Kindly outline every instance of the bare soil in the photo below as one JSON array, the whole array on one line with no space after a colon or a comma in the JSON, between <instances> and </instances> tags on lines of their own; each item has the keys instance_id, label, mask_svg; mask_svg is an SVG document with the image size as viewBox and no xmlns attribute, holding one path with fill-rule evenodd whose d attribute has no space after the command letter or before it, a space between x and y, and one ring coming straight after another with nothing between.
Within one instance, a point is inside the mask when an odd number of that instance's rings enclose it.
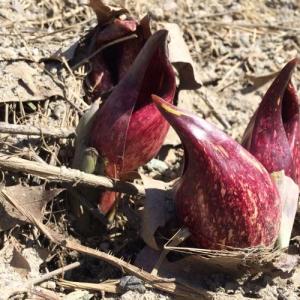
<instances>
[{"instance_id":1,"label":"bare soil","mask_svg":"<svg viewBox=\"0 0 300 300\"><path fill-rule=\"evenodd\" d=\"M123 1L136 18L149 13L153 21L153 28L163 22L175 23L180 26L194 62L198 78L202 85L197 91L181 91L178 97L178 105L194 111L200 116L213 123L239 141L269 82L266 78L281 69L284 64L298 55L300 48L300 1L278 0L274 1L220 0L205 1L147 0ZM0 122L74 131L82 114L87 108L82 82L84 74L72 73L66 61L58 61L59 54L69 49L75 43L98 23L95 16L85 0L38 0L26 1L1 1L0 11ZM12 299L155 299L162 300L175 298L151 289L142 282L125 284L115 293L66 288L59 283L61 278L72 281L98 283L107 280L117 280L110 286L120 286L126 274L109 264L94 258L86 257L53 244L33 225L13 212L0 199L0 287L2 291L0 299L6 299L12 290L16 291ZM90 247L109 252L128 261L133 261L145 245L139 236L141 211L143 204L143 198L124 196L119 205L117 217L108 227L98 221L88 235L81 235L76 228L76 219L69 210L66 191L55 190L55 193L43 198L41 216L45 224ZM242 279L222 272L212 273L202 278L199 284L203 289L213 292L216 299L249 299L253 298L291 300L300 298L300 271L299 266L293 271L282 274L247 274ZM55 166L71 166L74 153L74 138L61 138L28 134L11 134L0 131L1 150L12 155ZM138 171L160 180L169 181L179 176L182 168L183 152L181 145L174 141L165 145L157 157ZM22 185L22 190L12 190L12 196L19 197L24 192L24 202L39 194L25 189L31 187L42 186L47 190L62 188L60 184L51 183L33 176L1 170L2 186ZM50 279L24 291L24 284L60 267L78 261L81 266ZM292 241L293 251L299 254L299 217L297 217ZM300 72L296 71L293 78L296 88L300 90Z\"/></svg>"}]
</instances>

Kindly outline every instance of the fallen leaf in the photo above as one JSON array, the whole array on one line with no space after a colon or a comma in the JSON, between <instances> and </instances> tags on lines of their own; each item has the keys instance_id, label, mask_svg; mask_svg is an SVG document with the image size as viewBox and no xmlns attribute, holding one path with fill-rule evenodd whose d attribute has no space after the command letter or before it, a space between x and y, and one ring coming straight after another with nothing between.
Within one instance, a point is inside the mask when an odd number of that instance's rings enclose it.
<instances>
[{"instance_id":1,"label":"fallen leaf","mask_svg":"<svg viewBox=\"0 0 300 300\"><path fill-rule=\"evenodd\" d=\"M13 256L10 262L10 264L21 276L26 277L27 275L31 270L31 268L28 262L22 254L14 247L13 254Z\"/></svg>"},{"instance_id":2,"label":"fallen leaf","mask_svg":"<svg viewBox=\"0 0 300 300\"><path fill-rule=\"evenodd\" d=\"M276 269L281 271L285 273L289 273L293 271L296 267L298 263L299 259L297 255L293 255L285 253L284 253L278 257L272 264Z\"/></svg>"},{"instance_id":3,"label":"fallen leaf","mask_svg":"<svg viewBox=\"0 0 300 300\"><path fill-rule=\"evenodd\" d=\"M278 72L269 73L271 74L260 75L246 74L245 77L247 79L253 84L253 88L256 89L260 88L261 87L267 83L272 80L277 76L279 72L277 71Z\"/></svg>"},{"instance_id":4,"label":"fallen leaf","mask_svg":"<svg viewBox=\"0 0 300 300\"><path fill-rule=\"evenodd\" d=\"M144 176L141 176L144 184L146 194L145 199L144 206L144 210L142 220L142 224L141 235L147 245L154 249L159 250L160 248L157 243L155 237L155 233L159 227L163 227L171 218L174 214L174 206L171 195L171 187L173 184L173 182L167 183Z\"/></svg>"},{"instance_id":5,"label":"fallen leaf","mask_svg":"<svg viewBox=\"0 0 300 300\"><path fill-rule=\"evenodd\" d=\"M25 209L30 211L34 216L40 220L42 220L43 216L43 210L48 202L54 199L57 195L63 191L63 189L44 190L44 187L41 186L25 187L21 185L13 185L15 186L5 187L3 189L10 197L15 197L19 204L22 205ZM26 218L22 215L9 203L0 195L0 212L1 216L0 221L0 232L3 231L8 230L17 224L22 224L26 222Z\"/></svg>"},{"instance_id":6,"label":"fallen leaf","mask_svg":"<svg viewBox=\"0 0 300 300\"><path fill-rule=\"evenodd\" d=\"M169 50L169 58L172 64L176 69L179 75L179 79L180 81L178 89L197 89L201 87L201 84L198 78L197 70L195 66L191 56L188 48L183 38L183 34L180 28L177 24L173 23L167 23L165 22L161 24L164 29L168 30L169 34L170 42L168 46Z\"/></svg>"},{"instance_id":7,"label":"fallen leaf","mask_svg":"<svg viewBox=\"0 0 300 300\"><path fill-rule=\"evenodd\" d=\"M0 84L0 103L12 102L33 101L42 100L47 99L54 96L63 96L63 91L55 84L50 76L46 74L40 69L31 67L29 63L22 61L18 61L20 62L15 62L4 67L3 74Z\"/></svg>"},{"instance_id":8,"label":"fallen leaf","mask_svg":"<svg viewBox=\"0 0 300 300\"><path fill-rule=\"evenodd\" d=\"M289 177L284 174L284 170L279 172L275 172L271 174L272 177L275 182L281 198L283 204L281 222L277 244L280 249L285 248L289 246L290 239L295 218L298 206L299 188L297 184Z\"/></svg>"},{"instance_id":9,"label":"fallen leaf","mask_svg":"<svg viewBox=\"0 0 300 300\"><path fill-rule=\"evenodd\" d=\"M114 1L115 5L110 4L113 1L94 0L90 0L90 5L97 17L98 21L98 23L102 24L107 22L114 18L126 13L128 13L128 10L124 8L125 1L120 0L118 1Z\"/></svg>"}]
</instances>

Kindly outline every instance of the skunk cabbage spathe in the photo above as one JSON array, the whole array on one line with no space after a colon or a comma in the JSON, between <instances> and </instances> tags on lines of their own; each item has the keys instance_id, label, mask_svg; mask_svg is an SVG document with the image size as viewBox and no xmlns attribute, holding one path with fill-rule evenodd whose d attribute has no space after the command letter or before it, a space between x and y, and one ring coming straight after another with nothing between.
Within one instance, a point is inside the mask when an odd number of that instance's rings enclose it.
<instances>
[{"instance_id":1,"label":"skunk cabbage spathe","mask_svg":"<svg viewBox=\"0 0 300 300\"><path fill-rule=\"evenodd\" d=\"M167 48L167 31L161 29L150 37L125 75L99 110L96 115L91 131L90 146L96 148L104 163L104 174L113 178L122 178L127 173L135 169L144 164L154 157L158 152L168 131L169 125L160 113L151 99L151 94L155 93L164 98L167 102L171 103L174 97L176 88L175 77L172 67L168 59ZM115 200L115 194L111 192L105 192L101 200L99 208L102 213L107 213L111 208Z\"/></svg>"},{"instance_id":2,"label":"skunk cabbage spathe","mask_svg":"<svg viewBox=\"0 0 300 300\"><path fill-rule=\"evenodd\" d=\"M299 185L300 183L300 124L299 101L294 87L291 81L292 72L299 61L298 59L293 59L282 69L264 96L258 108L249 123L242 140L242 145L258 159L270 173L278 171L284 170L286 175L290 177Z\"/></svg>"},{"instance_id":3,"label":"skunk cabbage spathe","mask_svg":"<svg viewBox=\"0 0 300 300\"><path fill-rule=\"evenodd\" d=\"M191 233L191 239L196 246L201 248L218 249L228 246L241 248L257 246L269 246L276 240L280 224L281 204L277 189L267 171L251 154L235 141L215 127L204 120L186 111L180 109L166 102L159 97L153 95L152 98L161 112L178 134L183 144L185 151L185 165L183 174L176 187L176 193L175 197L177 214L182 224L186 226Z\"/></svg>"},{"instance_id":4,"label":"skunk cabbage spathe","mask_svg":"<svg viewBox=\"0 0 300 300\"><path fill-rule=\"evenodd\" d=\"M123 78L147 40L151 35L149 21L149 19L146 15L139 23L132 18L128 17L124 20L116 18L104 25L100 24L94 28L92 32L86 38L89 45L87 48L89 55L98 51L99 52L90 59L90 70L85 81L92 101L101 96L111 91L118 83ZM99 50L112 42L112 45L100 51ZM125 37L133 37L128 40ZM121 38L125 38L123 42Z\"/></svg>"}]
</instances>

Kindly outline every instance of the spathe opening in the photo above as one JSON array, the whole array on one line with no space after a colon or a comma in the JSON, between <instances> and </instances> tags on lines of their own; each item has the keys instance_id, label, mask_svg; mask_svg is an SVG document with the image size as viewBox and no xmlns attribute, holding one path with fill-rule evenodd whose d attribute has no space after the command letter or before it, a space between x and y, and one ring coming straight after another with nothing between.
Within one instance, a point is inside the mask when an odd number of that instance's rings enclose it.
<instances>
[{"instance_id":1,"label":"spathe opening","mask_svg":"<svg viewBox=\"0 0 300 300\"><path fill-rule=\"evenodd\" d=\"M284 93L282 103L282 116L283 124L285 124L292 120L294 116L299 114L299 108L298 97L297 97L295 89L291 83L290 81Z\"/></svg>"},{"instance_id":2,"label":"spathe opening","mask_svg":"<svg viewBox=\"0 0 300 300\"><path fill-rule=\"evenodd\" d=\"M175 89L174 75L172 68L167 60L167 57L162 47L157 49L150 61L144 76L142 84L139 90L139 93L134 110L135 111L139 110L142 107L150 103L152 103L151 96L153 94L157 95L162 98L169 103L172 100Z\"/></svg>"}]
</instances>

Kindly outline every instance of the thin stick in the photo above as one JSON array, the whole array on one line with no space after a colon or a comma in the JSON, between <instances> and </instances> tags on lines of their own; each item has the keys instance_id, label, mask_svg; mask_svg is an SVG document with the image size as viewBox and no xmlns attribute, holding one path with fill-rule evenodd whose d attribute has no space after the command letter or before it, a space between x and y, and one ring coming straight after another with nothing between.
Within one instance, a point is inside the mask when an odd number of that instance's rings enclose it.
<instances>
[{"instance_id":1,"label":"thin stick","mask_svg":"<svg viewBox=\"0 0 300 300\"><path fill-rule=\"evenodd\" d=\"M229 10L218 13L211 14L207 14L200 16L196 17L198 18L193 18L186 20L186 23L190 24L199 23L199 21L200 19L211 18L220 16L229 15L237 13L240 13L244 11L246 9L232 9L234 10Z\"/></svg>"},{"instance_id":2,"label":"thin stick","mask_svg":"<svg viewBox=\"0 0 300 300\"><path fill-rule=\"evenodd\" d=\"M234 65L232 66L222 78L218 84L217 91L218 92L220 92L223 88L224 90L225 85L224 84L226 81L235 70L241 66L244 62L245 61L239 61Z\"/></svg>"},{"instance_id":3,"label":"thin stick","mask_svg":"<svg viewBox=\"0 0 300 300\"><path fill-rule=\"evenodd\" d=\"M99 283L79 282L69 281L65 280L61 280L57 282L62 287L70 289L70 288L75 289L91 290L96 291L102 291L110 293L117 293L121 292L119 286L118 288L119 280L107 280L103 282Z\"/></svg>"},{"instance_id":4,"label":"thin stick","mask_svg":"<svg viewBox=\"0 0 300 300\"><path fill-rule=\"evenodd\" d=\"M30 125L23 125L9 124L5 122L0 122L0 133L13 134L29 135L42 136L48 136L56 138L71 138L75 137L75 129L61 128L57 128L37 127Z\"/></svg>"},{"instance_id":5,"label":"thin stick","mask_svg":"<svg viewBox=\"0 0 300 300\"><path fill-rule=\"evenodd\" d=\"M93 187L99 187L115 191L136 195L145 195L145 191L143 186L136 184L132 183L109 178L104 176L97 176L92 174L88 174L75 169L68 168L64 167L59 167L48 165L43 164L36 162L31 161L1 153L0 156L0 169L10 170L17 172L22 172L42 178L48 180L62 182L71 183L75 185L80 184Z\"/></svg>"},{"instance_id":6,"label":"thin stick","mask_svg":"<svg viewBox=\"0 0 300 300\"><path fill-rule=\"evenodd\" d=\"M127 36L114 40L113 41L106 44L97 49L97 50L87 57L82 60L72 67L73 70L76 69L82 65L89 62L89 60L99 53L100 52L109 47L113 45L133 39L137 38L137 35L135 34L130 34L132 35Z\"/></svg>"},{"instance_id":7,"label":"thin stick","mask_svg":"<svg viewBox=\"0 0 300 300\"><path fill-rule=\"evenodd\" d=\"M196 91L200 96L201 98L209 108L210 109L212 113L215 117L224 127L226 129L230 128L230 125L224 117L218 111L215 106L209 98L206 93L204 88L203 86L201 91L201 89L197 91Z\"/></svg>"},{"instance_id":8,"label":"thin stick","mask_svg":"<svg viewBox=\"0 0 300 300\"><path fill-rule=\"evenodd\" d=\"M184 241L191 235L188 229L184 227L178 230L172 238L168 241L166 245L170 246L175 247L179 245ZM170 251L168 248L164 248L159 257L159 258L156 263L152 270L151 274L156 275L158 274L159 269L161 265L165 259L167 255Z\"/></svg>"},{"instance_id":9,"label":"thin stick","mask_svg":"<svg viewBox=\"0 0 300 300\"><path fill-rule=\"evenodd\" d=\"M27 292L34 286L58 275L78 267L80 266L80 262L75 262L68 265L62 267L50 272L45 274L38 278L32 280L28 280L24 285L22 288L18 288L9 292L8 298L18 294Z\"/></svg>"},{"instance_id":10,"label":"thin stick","mask_svg":"<svg viewBox=\"0 0 300 300\"><path fill-rule=\"evenodd\" d=\"M37 278L28 282L26 285L30 286L32 285L36 285L47 280L48 280L53 277L66 272L75 268L79 267L82 264L79 262L75 262L57 269L41 276L40 278Z\"/></svg>"},{"instance_id":11,"label":"thin stick","mask_svg":"<svg viewBox=\"0 0 300 300\"><path fill-rule=\"evenodd\" d=\"M35 217L33 216L31 212L24 207L17 201L2 190L0 192L10 204L11 204L22 214L26 217L51 241L56 244L60 245L66 249L73 250L85 255L91 256L106 262L118 268L143 280L151 285L151 286L160 290L166 292L179 296L186 297L189 299L213 299L212 293L200 288L194 288L184 283L173 281L175 282L170 282L170 280L151 274L125 261L110 254L84 246L74 241L65 238L61 235L50 229Z\"/></svg>"},{"instance_id":12,"label":"thin stick","mask_svg":"<svg viewBox=\"0 0 300 300\"><path fill-rule=\"evenodd\" d=\"M231 22L211 21L205 21L200 19L198 22L198 23L215 25L216 26L226 26L234 28L236 27L243 28L263 28L271 30L288 31L296 31L296 32L300 31L300 28L296 26L292 27L283 26L279 25L274 25L259 23L235 23Z\"/></svg>"}]
</instances>

